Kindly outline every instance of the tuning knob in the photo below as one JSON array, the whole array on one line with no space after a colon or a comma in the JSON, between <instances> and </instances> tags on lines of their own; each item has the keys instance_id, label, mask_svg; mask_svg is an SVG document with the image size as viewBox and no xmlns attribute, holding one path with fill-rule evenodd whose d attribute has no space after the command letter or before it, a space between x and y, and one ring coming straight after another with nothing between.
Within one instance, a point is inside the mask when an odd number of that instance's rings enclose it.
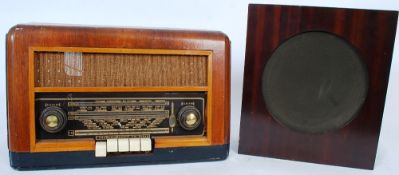
<instances>
[{"instance_id":1,"label":"tuning knob","mask_svg":"<svg viewBox=\"0 0 399 175\"><path fill-rule=\"evenodd\" d=\"M185 107L181 108L178 114L178 121L181 127L186 130L193 130L197 128L200 124L202 119L201 115L197 108L193 106L183 106Z\"/></svg>"},{"instance_id":2,"label":"tuning knob","mask_svg":"<svg viewBox=\"0 0 399 175\"><path fill-rule=\"evenodd\" d=\"M39 120L40 120L40 124L43 130L50 133L56 133L64 129L66 125L67 121L67 118L65 113L61 108L57 107L48 107L43 110Z\"/></svg>"}]
</instances>

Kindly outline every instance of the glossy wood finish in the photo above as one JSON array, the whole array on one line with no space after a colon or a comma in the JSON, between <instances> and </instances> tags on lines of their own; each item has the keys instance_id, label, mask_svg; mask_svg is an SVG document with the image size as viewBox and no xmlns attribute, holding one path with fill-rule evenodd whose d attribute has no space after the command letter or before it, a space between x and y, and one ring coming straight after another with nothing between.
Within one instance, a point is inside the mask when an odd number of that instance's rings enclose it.
<instances>
[{"instance_id":1,"label":"glossy wood finish","mask_svg":"<svg viewBox=\"0 0 399 175\"><path fill-rule=\"evenodd\" d=\"M211 145L221 145L229 143L230 102L230 41L223 33L217 32L174 30L143 29L123 28L91 27L71 26L18 25L9 30L7 37L7 77L8 99L8 119L9 149L13 152L31 152L32 148L36 149L31 143L40 145L36 151L45 152L52 151L61 151L53 145L60 147L64 144L86 143L89 145L79 144L83 150L94 149L93 142L80 140L69 142L58 141L51 143L47 141L37 141L31 133L35 130L33 125L29 124L29 117L34 109L32 101L34 92L53 92L59 90L63 92L82 92L86 90L93 92L110 92L115 91L122 92L147 92L146 87L136 87L96 88L92 87L84 88L34 88L30 71L34 65L29 63L29 57L33 57L32 49L37 48L69 48L73 50L77 48L93 48L92 52L108 52L116 48L123 53L132 50L150 52L145 54L158 53L170 50L169 54L173 54L177 50L182 54L190 54L194 51L201 55L205 53L212 53L210 57L213 63L209 65L210 74L208 87L148 87L148 91L190 91L208 91L208 107L207 115L212 116L208 122L207 137L203 138L184 138L179 146L195 146L191 143L199 143L198 146ZM166 147L172 143L173 139L162 138L159 142L159 147ZM78 151L72 148L68 151Z\"/></svg>"},{"instance_id":2,"label":"glossy wood finish","mask_svg":"<svg viewBox=\"0 0 399 175\"><path fill-rule=\"evenodd\" d=\"M29 86L30 100L29 105L31 105L30 109L34 109L35 93L40 92L187 92L191 92L200 91L208 94L206 109L206 135L197 137L193 139L191 136L171 137L154 137L154 148L171 148L197 146L207 146L212 145L212 131L214 127L212 125L212 73L212 69L213 55L212 51L198 50L172 50L150 49L131 49L109 48L95 48L73 47L29 47ZM71 87L62 87L58 86L50 87L37 87L34 82L37 75L37 69L35 62L40 58L35 57L37 53L48 52L48 51L56 53L69 52L76 52L98 54L107 53L108 55L129 54L139 54L143 56L135 58L140 59L150 55L167 55L180 56L180 58L189 60L193 56L200 56L206 59L207 65L205 73L208 76L202 77L206 79L206 86L185 86L181 85L171 86L121 86ZM30 152L52 152L75 151L80 151L95 150L95 143L94 139L80 139L58 140L37 140L35 130L35 111L31 110L27 121L30 123ZM124 81L122 77L114 76L120 80ZM172 68L180 72L184 71L177 68ZM55 77L61 79L66 76ZM82 70L90 70L87 67ZM91 67L101 68L93 65ZM106 57L101 57L97 59L102 59ZM131 68L138 65L132 65ZM102 61L94 61L98 63ZM52 69L44 69L49 71ZM172 59L170 58L162 58L165 59ZM85 64L91 64L86 62ZM141 75L135 75L139 77Z\"/></svg>"},{"instance_id":3,"label":"glossy wood finish","mask_svg":"<svg viewBox=\"0 0 399 175\"><path fill-rule=\"evenodd\" d=\"M267 5L249 5L248 15L247 43L244 76L244 84L240 132L239 153L272 157L286 159L369 169L373 169L383 112L396 28L397 12L389 11L361 10L325 8ZM354 120L345 127L335 131L324 134L308 134L291 130L281 125L274 119L266 108L261 91L261 78L264 66L275 49L284 41L295 35L307 31L323 31L332 33L344 39L354 46L362 59L366 63L369 76L369 88L366 101Z\"/></svg>"},{"instance_id":4,"label":"glossy wood finish","mask_svg":"<svg viewBox=\"0 0 399 175\"><path fill-rule=\"evenodd\" d=\"M57 139L53 140L38 140L35 144L30 147L32 147L34 152L52 152L67 151L65 152L72 151L91 151L95 150L95 141L92 139L75 139L71 140L59 139L60 140Z\"/></svg>"}]
</instances>

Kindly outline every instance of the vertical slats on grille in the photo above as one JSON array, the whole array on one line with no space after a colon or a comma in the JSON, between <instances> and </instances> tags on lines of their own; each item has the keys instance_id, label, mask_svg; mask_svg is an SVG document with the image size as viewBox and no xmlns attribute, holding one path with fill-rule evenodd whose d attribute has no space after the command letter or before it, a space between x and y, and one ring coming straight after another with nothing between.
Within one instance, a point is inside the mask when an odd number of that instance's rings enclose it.
<instances>
[{"instance_id":1,"label":"vertical slats on grille","mask_svg":"<svg viewBox=\"0 0 399 175\"><path fill-rule=\"evenodd\" d=\"M139 54L122 54L100 53L57 52L35 52L35 86L38 87L134 87L157 86L207 86L207 56L191 55L161 55Z\"/></svg>"}]
</instances>

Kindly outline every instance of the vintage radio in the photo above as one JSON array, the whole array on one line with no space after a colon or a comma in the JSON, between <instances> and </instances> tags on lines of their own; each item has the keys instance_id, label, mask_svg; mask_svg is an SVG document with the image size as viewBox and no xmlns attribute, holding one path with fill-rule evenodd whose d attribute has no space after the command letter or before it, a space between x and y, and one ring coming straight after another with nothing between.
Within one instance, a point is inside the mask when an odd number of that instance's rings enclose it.
<instances>
[{"instance_id":1,"label":"vintage radio","mask_svg":"<svg viewBox=\"0 0 399 175\"><path fill-rule=\"evenodd\" d=\"M266 5L250 4L248 10L248 21L247 40L241 122L239 153L266 156L285 159L369 169L373 169L382 118L397 22L398 12L390 11L294 6Z\"/></svg>"},{"instance_id":2,"label":"vintage radio","mask_svg":"<svg viewBox=\"0 0 399 175\"><path fill-rule=\"evenodd\" d=\"M175 30L158 30L146 29L37 25L17 25L10 30L7 36L8 139L9 145L11 166L17 169L34 169L91 166L120 165L218 160L227 158L229 149L230 74L230 43L228 38L220 32L210 32Z\"/></svg>"}]
</instances>

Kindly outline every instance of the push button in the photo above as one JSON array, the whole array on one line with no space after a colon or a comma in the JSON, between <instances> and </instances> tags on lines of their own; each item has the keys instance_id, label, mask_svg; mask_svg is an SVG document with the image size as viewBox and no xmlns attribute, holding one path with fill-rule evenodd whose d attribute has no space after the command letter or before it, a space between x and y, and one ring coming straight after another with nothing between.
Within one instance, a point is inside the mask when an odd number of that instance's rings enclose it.
<instances>
[{"instance_id":1,"label":"push button","mask_svg":"<svg viewBox=\"0 0 399 175\"><path fill-rule=\"evenodd\" d=\"M96 142L95 151L95 157L106 157L107 151L107 143L105 142Z\"/></svg>"},{"instance_id":2,"label":"push button","mask_svg":"<svg viewBox=\"0 0 399 175\"><path fill-rule=\"evenodd\" d=\"M129 151L132 152L139 152L140 150L141 145L140 140L140 138L129 138Z\"/></svg>"},{"instance_id":3,"label":"push button","mask_svg":"<svg viewBox=\"0 0 399 175\"><path fill-rule=\"evenodd\" d=\"M152 142L150 138L140 138L141 145L140 150L141 151L151 151L152 149Z\"/></svg>"},{"instance_id":4,"label":"push button","mask_svg":"<svg viewBox=\"0 0 399 175\"><path fill-rule=\"evenodd\" d=\"M107 152L118 152L118 139L107 139Z\"/></svg>"},{"instance_id":5,"label":"push button","mask_svg":"<svg viewBox=\"0 0 399 175\"><path fill-rule=\"evenodd\" d=\"M122 139L118 139L118 151L121 152L129 152L129 139L127 138L120 138Z\"/></svg>"}]
</instances>

